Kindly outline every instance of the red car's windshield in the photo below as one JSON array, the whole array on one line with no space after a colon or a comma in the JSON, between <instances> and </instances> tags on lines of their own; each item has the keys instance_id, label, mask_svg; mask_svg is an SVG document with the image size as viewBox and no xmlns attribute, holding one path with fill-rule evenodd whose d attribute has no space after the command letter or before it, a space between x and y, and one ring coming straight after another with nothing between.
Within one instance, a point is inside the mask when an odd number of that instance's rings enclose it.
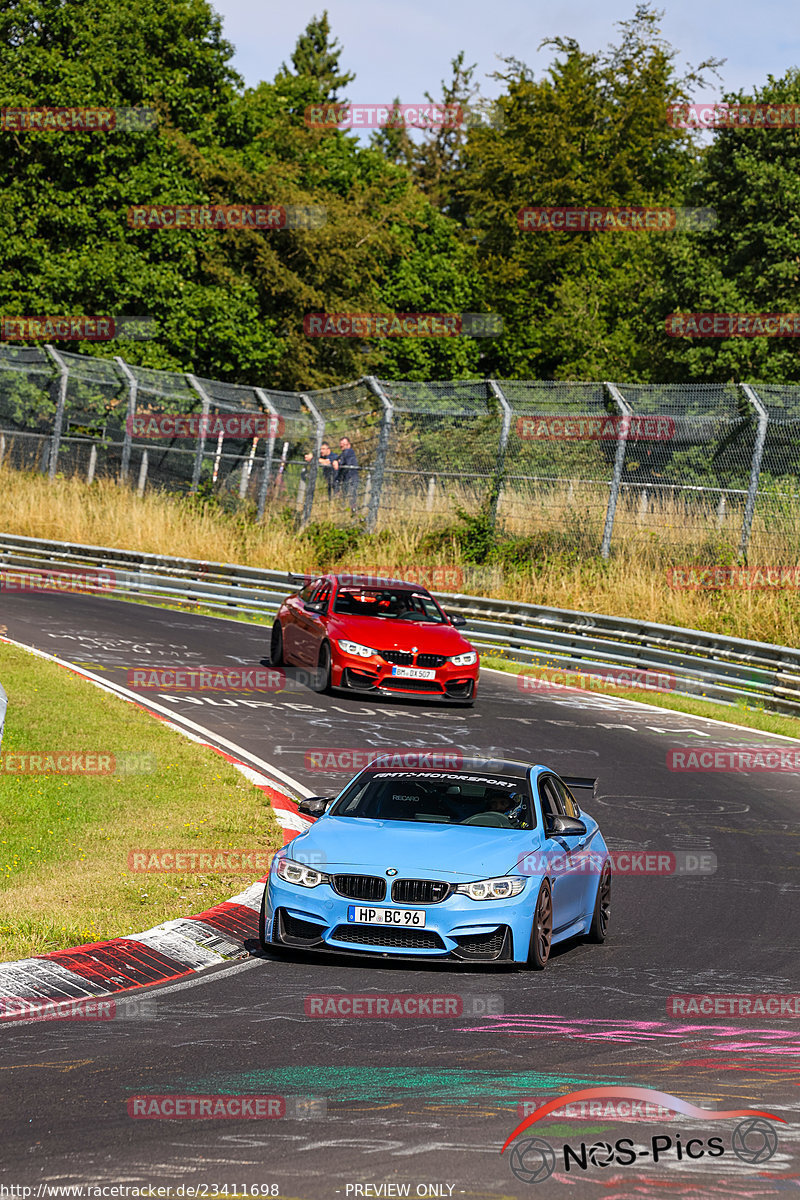
<instances>
[{"instance_id":1,"label":"red car's windshield","mask_svg":"<svg viewBox=\"0 0 800 1200\"><path fill-rule=\"evenodd\" d=\"M433 623L446 623L446 617L431 596L423 591L395 588L361 587L353 585L339 588L334 602L333 613L338 615L369 616L379 618L400 619Z\"/></svg>"}]
</instances>

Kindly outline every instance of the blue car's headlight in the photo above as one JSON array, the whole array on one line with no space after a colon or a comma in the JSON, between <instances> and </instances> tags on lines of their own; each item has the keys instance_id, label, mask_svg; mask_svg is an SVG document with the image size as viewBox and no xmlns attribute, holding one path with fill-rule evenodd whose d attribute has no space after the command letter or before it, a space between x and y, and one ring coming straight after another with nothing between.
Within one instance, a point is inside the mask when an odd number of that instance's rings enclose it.
<instances>
[{"instance_id":1,"label":"blue car's headlight","mask_svg":"<svg viewBox=\"0 0 800 1200\"><path fill-rule=\"evenodd\" d=\"M284 858L278 860L276 870L278 877L284 881L304 887L312 888L329 881L328 875L291 859Z\"/></svg>"},{"instance_id":2,"label":"blue car's headlight","mask_svg":"<svg viewBox=\"0 0 800 1200\"><path fill-rule=\"evenodd\" d=\"M487 900L506 899L520 893L525 888L526 880L522 878L510 876L494 878L458 885L455 890L458 894L466 895L475 900Z\"/></svg>"},{"instance_id":3,"label":"blue car's headlight","mask_svg":"<svg viewBox=\"0 0 800 1200\"><path fill-rule=\"evenodd\" d=\"M338 645L340 649L349 654L367 658L376 655L377 651L359 643L341 639L338 639Z\"/></svg>"},{"instance_id":4,"label":"blue car's headlight","mask_svg":"<svg viewBox=\"0 0 800 1200\"><path fill-rule=\"evenodd\" d=\"M468 651L450 658L450 662L456 666L467 666L474 665L477 660L477 653L474 651Z\"/></svg>"}]
</instances>

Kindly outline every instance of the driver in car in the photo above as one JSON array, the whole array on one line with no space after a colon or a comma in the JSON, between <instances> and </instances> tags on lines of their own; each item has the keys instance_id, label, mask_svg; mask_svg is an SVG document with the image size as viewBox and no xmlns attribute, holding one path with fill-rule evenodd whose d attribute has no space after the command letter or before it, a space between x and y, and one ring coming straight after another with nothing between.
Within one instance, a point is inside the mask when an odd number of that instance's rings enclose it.
<instances>
[{"instance_id":1,"label":"driver in car","mask_svg":"<svg viewBox=\"0 0 800 1200\"><path fill-rule=\"evenodd\" d=\"M524 819L526 808L525 798L522 792L503 792L499 791L487 791L484 802L486 811L499 813L507 817L515 828L523 829L529 826Z\"/></svg>"}]
</instances>

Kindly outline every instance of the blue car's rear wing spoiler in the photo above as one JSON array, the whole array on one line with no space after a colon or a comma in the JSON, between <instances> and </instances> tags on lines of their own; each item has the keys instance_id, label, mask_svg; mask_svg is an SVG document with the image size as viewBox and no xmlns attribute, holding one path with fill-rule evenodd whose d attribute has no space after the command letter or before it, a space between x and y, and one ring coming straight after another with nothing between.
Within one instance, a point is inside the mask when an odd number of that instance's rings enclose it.
<instances>
[{"instance_id":1,"label":"blue car's rear wing spoiler","mask_svg":"<svg viewBox=\"0 0 800 1200\"><path fill-rule=\"evenodd\" d=\"M559 776L570 789L586 789L591 790L593 796L594 796L597 780L596 778L581 777L563 775Z\"/></svg>"}]
</instances>

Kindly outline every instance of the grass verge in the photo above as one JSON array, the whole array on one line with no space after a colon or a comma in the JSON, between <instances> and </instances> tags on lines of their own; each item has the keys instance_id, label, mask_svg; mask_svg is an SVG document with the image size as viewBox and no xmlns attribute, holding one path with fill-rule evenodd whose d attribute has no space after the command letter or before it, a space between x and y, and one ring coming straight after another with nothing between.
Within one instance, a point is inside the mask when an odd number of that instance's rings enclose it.
<instances>
[{"instance_id":1,"label":"grass verge","mask_svg":"<svg viewBox=\"0 0 800 1200\"><path fill-rule=\"evenodd\" d=\"M0 768L0 960L6 961L144 930L165 920L195 914L243 890L264 871L245 874L197 873L174 874L134 873L128 869L128 852L144 848L204 850L209 848L272 851L282 845L282 835L265 795L216 754L186 739L136 707L103 692L60 667L0 643L0 675L9 699L2 751L6 763L8 754L95 752L114 756L114 774L12 774Z\"/></svg>"},{"instance_id":2,"label":"grass verge","mask_svg":"<svg viewBox=\"0 0 800 1200\"><path fill-rule=\"evenodd\" d=\"M641 689L621 689L605 684L601 689L591 688L594 693L632 700L659 708L668 709L791 738L800 739L800 719L765 711L761 708L751 708L742 703L734 705L727 705L680 695ZM551 669L525 665L495 656L481 655L481 666L509 673L547 679L553 673ZM561 689L557 688L553 693L557 695Z\"/></svg>"}]
</instances>

